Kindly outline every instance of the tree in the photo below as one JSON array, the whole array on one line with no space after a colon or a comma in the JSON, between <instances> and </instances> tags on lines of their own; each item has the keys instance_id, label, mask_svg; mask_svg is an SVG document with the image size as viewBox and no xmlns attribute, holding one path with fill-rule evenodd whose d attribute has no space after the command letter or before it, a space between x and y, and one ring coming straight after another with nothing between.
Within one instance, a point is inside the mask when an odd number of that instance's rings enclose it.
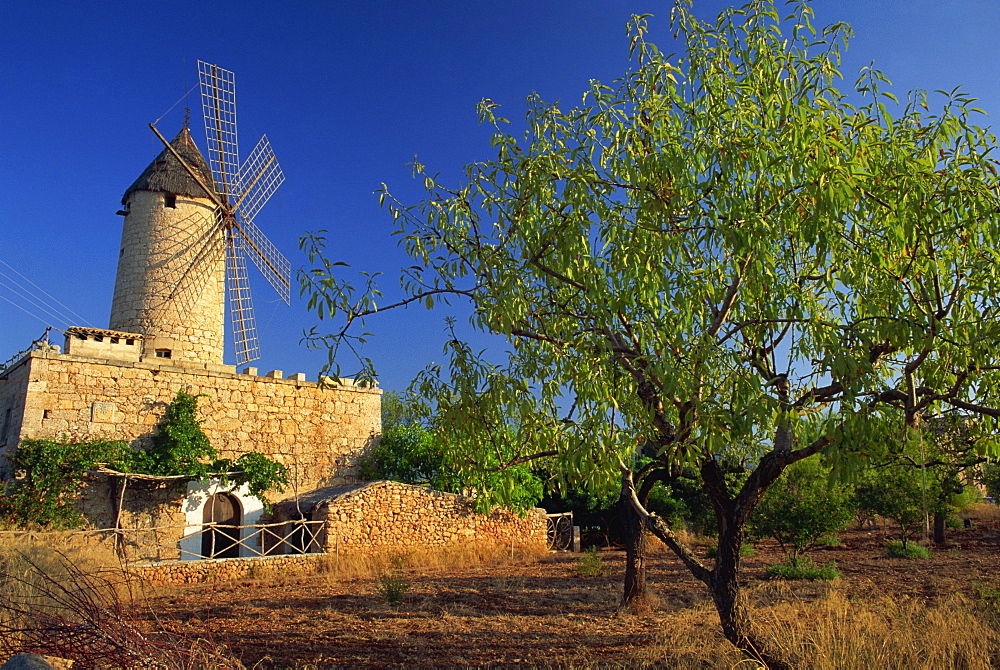
<instances>
[{"instance_id":1,"label":"tree","mask_svg":"<svg viewBox=\"0 0 1000 670\"><path fill-rule=\"evenodd\" d=\"M895 521L900 526L900 537L904 551L909 540L920 528L925 520L920 477L919 471L897 464L893 467L880 467L870 469L860 481L855 492L856 505L870 516L879 515Z\"/></svg>"},{"instance_id":2,"label":"tree","mask_svg":"<svg viewBox=\"0 0 1000 670\"><path fill-rule=\"evenodd\" d=\"M986 489L987 494L995 503L1000 504L1000 463L988 463L983 465L981 477L982 482Z\"/></svg>"},{"instance_id":3,"label":"tree","mask_svg":"<svg viewBox=\"0 0 1000 670\"><path fill-rule=\"evenodd\" d=\"M854 507L849 489L841 485L831 485L828 476L816 458L797 462L788 468L763 497L755 513L750 520L750 532L757 537L773 537L794 562L803 553L814 547L821 538L829 536L844 528L854 515Z\"/></svg>"},{"instance_id":4,"label":"tree","mask_svg":"<svg viewBox=\"0 0 1000 670\"><path fill-rule=\"evenodd\" d=\"M971 495L965 493L965 487L973 478L977 467L987 461L988 450L983 449L977 442L984 437L975 417L952 412L946 414L923 416L917 429L903 432L889 424L870 431L863 449L872 461L862 474L856 494L859 504L867 515L878 514L894 520L900 525L904 549L909 538L923 527L927 540L928 518L933 517L933 540L937 543L944 543L946 519L971 501Z\"/></svg>"},{"instance_id":5,"label":"tree","mask_svg":"<svg viewBox=\"0 0 1000 670\"><path fill-rule=\"evenodd\" d=\"M536 505L542 496L543 481L525 465L517 465L494 470L485 477L470 478L461 467L453 462L456 455L453 450L448 449L435 429L424 424L421 418L423 409L413 398L405 398L395 392L388 392L382 410L382 433L380 441L360 465L359 475L365 479L386 479L411 484L429 486L438 490L461 494L477 492L481 486L489 490L496 488L493 481L500 477L509 489L504 496L512 506L522 509ZM488 507L488 497L476 496L476 500L482 508Z\"/></svg>"},{"instance_id":6,"label":"tree","mask_svg":"<svg viewBox=\"0 0 1000 670\"><path fill-rule=\"evenodd\" d=\"M465 181L450 188L415 162L414 172L425 181L426 199L410 206L380 193L413 264L402 272L403 298L384 302L372 274L357 286L323 255L322 233L302 239L314 267L301 277L310 307L339 320L328 332L312 331L313 343L329 345L335 359L372 315L397 306L468 301L471 328L505 338L506 358L479 354L451 328L448 335L450 362L423 372L412 387L435 405L435 426L470 476L536 457L550 458L553 471L572 484L605 491L618 481L634 527L654 532L709 589L728 640L774 668L784 666L752 632L740 583L740 553L749 519L763 495L789 465L825 451L838 472L850 474L867 456L857 447L875 417L904 431L917 430L922 416L947 406L983 415L977 449L997 450L989 435L1000 410L987 406L999 387L997 352L989 344L1000 335L996 251L1000 228L993 136L972 123L973 100L955 89L932 114L927 95L916 91L899 107L880 71L864 67L852 92L840 91L837 67L851 29L839 23L815 33L808 2L792 2L784 19L771 2L755 0L708 23L695 19L687 1L675 4L670 21L684 51L667 57L647 40L647 17L634 17L628 30L636 67L610 86L593 81L579 106L568 108L530 96L524 134L510 130L491 99L479 104L481 120L492 127L496 157L468 166ZM719 546L713 567L704 564L645 504L657 483L686 474L698 476L716 514ZM624 605L643 596L641 542L628 548ZM514 453L496 451L500 434L511 435ZM505 489L482 487L482 494L502 503Z\"/></svg>"}]
</instances>

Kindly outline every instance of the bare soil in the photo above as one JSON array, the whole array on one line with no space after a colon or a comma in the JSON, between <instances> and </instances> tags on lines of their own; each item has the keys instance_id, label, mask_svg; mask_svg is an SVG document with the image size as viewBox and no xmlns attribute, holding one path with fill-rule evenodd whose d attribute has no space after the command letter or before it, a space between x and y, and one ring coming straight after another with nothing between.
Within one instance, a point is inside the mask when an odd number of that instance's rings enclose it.
<instances>
[{"instance_id":1,"label":"bare soil","mask_svg":"<svg viewBox=\"0 0 1000 670\"><path fill-rule=\"evenodd\" d=\"M188 639L203 638L224 647L247 667L276 668L296 667L487 666L616 667L644 665L659 630L670 613L709 601L706 589L664 548L654 550L649 569L650 585L660 601L657 610L643 616L616 614L623 570L623 551L602 550L603 568L598 576L581 576L578 554L553 554L542 562L525 565L480 566L456 569L404 571L411 584L404 603L393 608L377 592L375 578L339 579L328 574L266 582L244 581L177 588L150 596L151 626ZM843 577L840 587L851 598L904 597L931 600L961 591L975 597L976 584L1000 589L1000 521L994 518L967 529L949 530L949 544L934 549L929 560L886 558L883 542L896 533L889 529L841 532L841 546L818 548L810 553L818 564L834 560ZM784 558L775 543L762 542L744 564L744 578L750 587L765 580L765 567ZM805 598L816 586L803 582L796 587ZM714 618L703 625L718 627Z\"/></svg>"}]
</instances>

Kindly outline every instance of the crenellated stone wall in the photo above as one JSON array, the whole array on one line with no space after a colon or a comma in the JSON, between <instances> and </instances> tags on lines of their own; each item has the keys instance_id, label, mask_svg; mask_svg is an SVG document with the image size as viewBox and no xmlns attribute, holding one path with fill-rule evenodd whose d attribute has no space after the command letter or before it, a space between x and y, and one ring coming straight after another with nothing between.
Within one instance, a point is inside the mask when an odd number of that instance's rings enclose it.
<instances>
[{"instance_id":1,"label":"crenellated stone wall","mask_svg":"<svg viewBox=\"0 0 1000 670\"><path fill-rule=\"evenodd\" d=\"M284 380L277 375L264 377L209 369L182 368L146 360L138 362L99 359L38 350L29 353L0 380L0 422L10 409L10 425L0 456L5 456L21 439L76 435L86 439L122 439L140 448L147 445L165 411L179 389L206 396L199 399L199 414L204 432L222 457L233 458L253 450L288 466L292 489L301 491L356 482L357 464L377 440L380 433L380 389L348 385L324 389L319 383L306 381L299 374ZM5 464L0 457L0 472Z\"/></svg>"}]
</instances>

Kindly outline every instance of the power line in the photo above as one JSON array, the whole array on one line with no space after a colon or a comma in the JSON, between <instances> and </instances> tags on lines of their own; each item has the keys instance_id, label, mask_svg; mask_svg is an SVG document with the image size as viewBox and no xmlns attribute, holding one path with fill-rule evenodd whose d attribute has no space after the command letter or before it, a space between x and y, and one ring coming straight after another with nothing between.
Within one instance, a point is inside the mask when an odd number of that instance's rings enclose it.
<instances>
[{"instance_id":1,"label":"power line","mask_svg":"<svg viewBox=\"0 0 1000 670\"><path fill-rule=\"evenodd\" d=\"M47 326L51 325L49 321L28 310L14 302L2 295L0 295L0 299L1 299L9 303L15 307L23 311L32 317L37 319Z\"/></svg>"},{"instance_id":2,"label":"power line","mask_svg":"<svg viewBox=\"0 0 1000 670\"><path fill-rule=\"evenodd\" d=\"M67 323L75 320L79 323L89 325L88 320L76 313L18 271L0 258L0 263L27 283L47 298L49 303L8 275L0 271L0 276L13 283L17 288L6 287L23 299L27 300L33 305L42 309L54 317ZM6 301L15 304L11 300ZM37 315L31 314L37 318ZM53 304L58 306L57 309Z\"/></svg>"}]
</instances>

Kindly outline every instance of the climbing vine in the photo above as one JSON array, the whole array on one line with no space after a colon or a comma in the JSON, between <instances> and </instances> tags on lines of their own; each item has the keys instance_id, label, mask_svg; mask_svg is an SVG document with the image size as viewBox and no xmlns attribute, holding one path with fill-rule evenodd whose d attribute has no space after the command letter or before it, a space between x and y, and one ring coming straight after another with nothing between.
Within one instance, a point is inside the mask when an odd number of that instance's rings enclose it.
<instances>
[{"instance_id":1,"label":"climbing vine","mask_svg":"<svg viewBox=\"0 0 1000 670\"><path fill-rule=\"evenodd\" d=\"M203 394L194 395L179 390L164 416L149 449L133 451L125 441L83 440L75 436L58 439L24 439L10 460L14 478L4 484L0 493L0 519L22 526L44 526L56 528L78 527L85 521L77 506L87 471L96 469L100 464L121 473L189 477L191 481L218 477L226 487L236 488L246 483L251 494L267 504L264 495L270 490L282 491L287 482L287 468L257 452L245 453L235 460L221 458L202 430L197 415L197 401Z\"/></svg>"},{"instance_id":2,"label":"climbing vine","mask_svg":"<svg viewBox=\"0 0 1000 670\"><path fill-rule=\"evenodd\" d=\"M60 440L40 439L23 439L10 462L15 478L5 483L0 491L0 519L19 526L44 526L58 529L78 527L85 521L76 506L84 481L86 471L94 469L98 463L118 462L125 459L130 450L127 443L119 441L83 441L76 437L64 437Z\"/></svg>"}]
</instances>

